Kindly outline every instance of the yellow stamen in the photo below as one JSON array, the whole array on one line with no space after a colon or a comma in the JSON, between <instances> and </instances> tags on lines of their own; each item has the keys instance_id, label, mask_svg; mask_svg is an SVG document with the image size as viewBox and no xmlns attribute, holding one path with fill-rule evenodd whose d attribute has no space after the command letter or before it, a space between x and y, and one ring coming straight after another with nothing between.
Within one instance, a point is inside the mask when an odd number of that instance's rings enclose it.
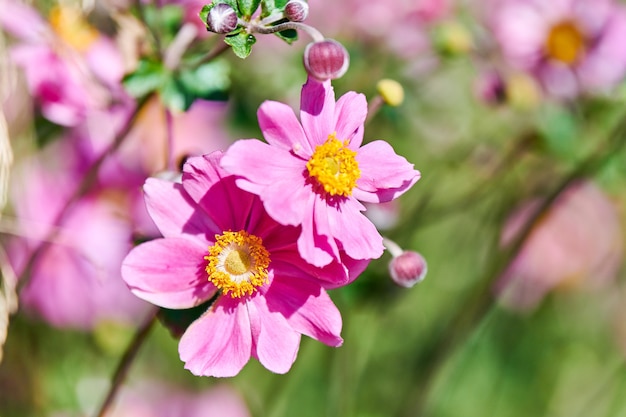
<instances>
[{"instance_id":1,"label":"yellow stamen","mask_svg":"<svg viewBox=\"0 0 626 417\"><path fill-rule=\"evenodd\" d=\"M206 268L209 280L220 290L225 294L229 294L233 298L239 298L246 295L252 295L259 287L268 282L268 274L267 269L270 262L269 253L262 244L262 239L243 231L235 232L227 231L215 236L215 244L209 248L209 254L204 259L208 261Z\"/></svg>"},{"instance_id":2,"label":"yellow stamen","mask_svg":"<svg viewBox=\"0 0 626 417\"><path fill-rule=\"evenodd\" d=\"M560 61L568 65L572 64L579 60L585 51L586 41L584 34L574 22L568 21L564 21L552 26L545 43L545 52L547 56L555 60Z\"/></svg>"},{"instance_id":3,"label":"yellow stamen","mask_svg":"<svg viewBox=\"0 0 626 417\"><path fill-rule=\"evenodd\" d=\"M350 196L361 174L356 159L356 152L348 148L348 141L341 142L336 137L336 133L331 133L325 143L316 147L314 152L306 166L309 174L324 190L324 191L332 196Z\"/></svg>"},{"instance_id":4,"label":"yellow stamen","mask_svg":"<svg viewBox=\"0 0 626 417\"><path fill-rule=\"evenodd\" d=\"M87 50L98 37L98 31L89 25L80 11L72 7L66 7L56 6L51 11L49 17L50 24L52 28L57 34L61 38L68 44L81 52Z\"/></svg>"}]
</instances>

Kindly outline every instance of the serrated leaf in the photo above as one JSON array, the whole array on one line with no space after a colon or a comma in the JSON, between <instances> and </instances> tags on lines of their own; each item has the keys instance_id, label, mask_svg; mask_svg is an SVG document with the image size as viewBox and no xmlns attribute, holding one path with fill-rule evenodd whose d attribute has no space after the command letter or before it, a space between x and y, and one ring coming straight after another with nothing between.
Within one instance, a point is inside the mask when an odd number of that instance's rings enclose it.
<instances>
[{"instance_id":1,"label":"serrated leaf","mask_svg":"<svg viewBox=\"0 0 626 417\"><path fill-rule=\"evenodd\" d=\"M281 31L276 33L277 36L286 42L291 45L293 42L297 41L298 37L298 34L296 30L292 29L288 29L288 30Z\"/></svg>"},{"instance_id":2,"label":"serrated leaf","mask_svg":"<svg viewBox=\"0 0 626 417\"><path fill-rule=\"evenodd\" d=\"M133 72L127 75L123 80L123 84L127 92L132 96L136 98L142 97L160 88L166 79L166 75L165 70L161 63L147 60L141 60L138 65L137 69Z\"/></svg>"},{"instance_id":3,"label":"serrated leaf","mask_svg":"<svg viewBox=\"0 0 626 417\"><path fill-rule=\"evenodd\" d=\"M239 4L239 9L244 18L249 18L258 8L260 4L261 0L237 0L238 6Z\"/></svg>"},{"instance_id":4,"label":"serrated leaf","mask_svg":"<svg viewBox=\"0 0 626 417\"><path fill-rule=\"evenodd\" d=\"M172 74L165 82L160 90L161 99L165 106L171 110L178 111L185 111L190 107L194 100L193 94L187 91L184 84L177 77Z\"/></svg>"},{"instance_id":5,"label":"serrated leaf","mask_svg":"<svg viewBox=\"0 0 626 417\"><path fill-rule=\"evenodd\" d=\"M256 38L252 35L245 32L246 31L242 31L238 33L239 34L226 36L224 40L226 43L232 47L234 53L240 58L245 59L251 53L252 45L256 42Z\"/></svg>"}]
</instances>

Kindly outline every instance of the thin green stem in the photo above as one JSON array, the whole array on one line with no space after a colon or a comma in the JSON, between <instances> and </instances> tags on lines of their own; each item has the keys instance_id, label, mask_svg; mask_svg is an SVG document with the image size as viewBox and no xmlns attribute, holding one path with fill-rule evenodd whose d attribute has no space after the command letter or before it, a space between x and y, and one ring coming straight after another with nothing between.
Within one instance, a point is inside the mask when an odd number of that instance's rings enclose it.
<instances>
[{"instance_id":1,"label":"thin green stem","mask_svg":"<svg viewBox=\"0 0 626 417\"><path fill-rule=\"evenodd\" d=\"M134 337L131 341L120 360L112 378L109 390L96 415L98 417L104 417L113 403L120 388L129 371L131 366L139 351L157 320L157 314L158 310L154 310L140 326L136 332Z\"/></svg>"}]
</instances>

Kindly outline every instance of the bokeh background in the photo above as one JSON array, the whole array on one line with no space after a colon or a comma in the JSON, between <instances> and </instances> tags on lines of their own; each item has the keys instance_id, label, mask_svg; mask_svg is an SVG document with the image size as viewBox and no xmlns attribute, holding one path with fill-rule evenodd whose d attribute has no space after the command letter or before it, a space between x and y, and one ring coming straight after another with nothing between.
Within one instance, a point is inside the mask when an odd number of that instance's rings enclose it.
<instances>
[{"instance_id":1,"label":"bokeh background","mask_svg":"<svg viewBox=\"0 0 626 417\"><path fill-rule=\"evenodd\" d=\"M310 0L306 23L344 44L351 56L346 75L332 82L337 96L351 90L364 93L373 107L365 129L365 140L386 139L423 174L418 184L392 204L367 209L383 234L404 249L420 252L429 264L426 279L408 290L395 285L388 272L389 252L376 259L352 285L329 292L343 316L343 346L334 349L304 337L294 367L285 375L273 375L253 359L234 379L197 378L184 370L170 329L158 322L141 346L111 416L386 417L390 416L615 417L626 415L626 291L624 287L623 240L626 211L626 90L622 75L587 85L575 70L555 78L544 78L536 63L560 57L543 42L536 53L553 54L526 64L512 59L510 51L525 41L502 36L499 19L518 19L530 34L548 33L563 21L580 29L582 38L569 34L560 50L575 49L585 56L561 66L576 68L605 37L617 36L614 49L607 47L600 68L626 68L624 31L607 29L616 23L596 16L593 36L574 24L585 1L546 2L538 14L547 18L547 33L516 1L407 0L363 1ZM187 112L165 109L166 94L150 98L125 131L124 117L89 113L77 122L45 107L55 100L32 88L33 70L11 50L51 41L32 37L44 21L50 36L66 39L85 38L84 26L64 38L51 16L60 3L45 0L27 3L42 16L40 23L14 14L28 24L17 34L1 0L0 39L2 119L6 139L3 168L7 181L6 202L0 221L3 273L3 315L12 303L10 277L20 276L18 309L10 316L0 371L0 417L93 416L107 392L110 379L149 306L137 302L126 290L116 267L132 245L155 233L142 211L140 187L147 175L170 175L187 156L225 148L231 140L261 136L255 112L264 99L279 100L298 108L300 89L307 77L301 58L309 39L304 32L291 46L272 35L259 35L249 58L242 60L226 49L205 70L213 85ZM197 13L204 3L190 0L136 3L121 0L63 1L63 7L77 6L91 30L106 38L123 59L107 73L119 72L105 91L121 113L137 104L124 93L120 76L136 71L139 61L160 46L165 51L187 21L201 27L185 53L200 56L221 44L222 35L206 34ZM79 200L71 197L114 137L106 129L115 124L126 140L103 162ZM392 78L404 87L404 101L396 107L381 102L378 81ZM626 3L602 1L606 16L622 16ZM168 128L175 139L173 158L166 159ZM569 74L578 81L566 93L559 83ZM54 74L54 65L39 62L40 69ZM60 222L56 217L66 204L70 207ZM514 11L498 14L504 3Z\"/></svg>"}]
</instances>

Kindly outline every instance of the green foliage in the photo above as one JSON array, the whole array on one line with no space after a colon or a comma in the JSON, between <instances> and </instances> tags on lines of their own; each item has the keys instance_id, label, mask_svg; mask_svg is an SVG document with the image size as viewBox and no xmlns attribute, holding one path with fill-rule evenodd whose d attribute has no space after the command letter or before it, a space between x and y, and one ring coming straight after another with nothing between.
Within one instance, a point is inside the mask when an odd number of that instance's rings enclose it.
<instances>
[{"instance_id":1,"label":"green foliage","mask_svg":"<svg viewBox=\"0 0 626 417\"><path fill-rule=\"evenodd\" d=\"M260 4L261 0L236 0L239 6L239 10L241 14L242 14L244 18L249 19L252 15L258 8Z\"/></svg>"},{"instance_id":2,"label":"green foliage","mask_svg":"<svg viewBox=\"0 0 626 417\"><path fill-rule=\"evenodd\" d=\"M226 36L224 40L227 44L231 46L236 56L243 59L249 56L251 52L252 46L256 42L256 38L252 35L245 32L245 31L241 31L233 35Z\"/></svg>"}]
</instances>

